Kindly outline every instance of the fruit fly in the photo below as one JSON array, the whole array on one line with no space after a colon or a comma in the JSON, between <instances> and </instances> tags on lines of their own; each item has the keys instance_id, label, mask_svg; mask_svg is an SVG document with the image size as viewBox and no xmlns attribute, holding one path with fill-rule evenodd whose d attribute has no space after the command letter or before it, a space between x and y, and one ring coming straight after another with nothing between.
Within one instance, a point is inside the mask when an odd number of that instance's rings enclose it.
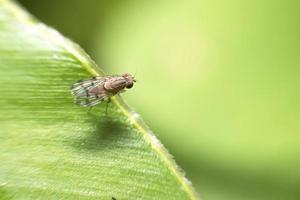
<instances>
[{"instance_id":1,"label":"fruit fly","mask_svg":"<svg viewBox=\"0 0 300 200\"><path fill-rule=\"evenodd\" d=\"M133 76L127 73L122 75L95 77L88 80L81 80L71 86L71 93L74 95L76 104L85 107L92 107L106 100L110 100L110 96L111 97L117 94L125 91L125 89L129 89L133 87L135 80Z\"/></svg>"}]
</instances>

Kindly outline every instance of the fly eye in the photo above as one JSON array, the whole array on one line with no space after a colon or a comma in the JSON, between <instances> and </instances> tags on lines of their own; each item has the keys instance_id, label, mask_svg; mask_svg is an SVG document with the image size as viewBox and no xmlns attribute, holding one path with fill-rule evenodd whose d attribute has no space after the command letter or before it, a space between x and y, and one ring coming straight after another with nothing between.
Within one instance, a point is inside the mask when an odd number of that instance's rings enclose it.
<instances>
[{"instance_id":1,"label":"fly eye","mask_svg":"<svg viewBox=\"0 0 300 200\"><path fill-rule=\"evenodd\" d=\"M133 87L133 82L132 82L128 84L127 84L126 88L128 88L128 89Z\"/></svg>"}]
</instances>

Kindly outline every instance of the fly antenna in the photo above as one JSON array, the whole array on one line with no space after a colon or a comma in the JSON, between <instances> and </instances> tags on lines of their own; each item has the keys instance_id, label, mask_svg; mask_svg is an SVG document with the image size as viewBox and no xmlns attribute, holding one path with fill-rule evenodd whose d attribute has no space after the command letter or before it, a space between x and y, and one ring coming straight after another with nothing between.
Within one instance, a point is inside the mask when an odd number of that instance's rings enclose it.
<instances>
[{"instance_id":1,"label":"fly antenna","mask_svg":"<svg viewBox=\"0 0 300 200\"><path fill-rule=\"evenodd\" d=\"M138 69L137 71L138 67L137 69L136 67L135 72L133 76L133 77L136 82L136 79L135 79L137 75L137 73Z\"/></svg>"}]
</instances>

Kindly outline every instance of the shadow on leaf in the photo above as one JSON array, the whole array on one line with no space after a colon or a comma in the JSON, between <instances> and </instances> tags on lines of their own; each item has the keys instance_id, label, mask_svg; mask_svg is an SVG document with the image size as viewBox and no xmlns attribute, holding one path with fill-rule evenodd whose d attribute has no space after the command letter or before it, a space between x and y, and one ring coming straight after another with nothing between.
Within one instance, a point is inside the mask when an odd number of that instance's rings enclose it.
<instances>
[{"instance_id":1,"label":"shadow on leaf","mask_svg":"<svg viewBox=\"0 0 300 200\"><path fill-rule=\"evenodd\" d=\"M99 151L105 149L111 149L116 148L121 141L128 135L128 129L126 129L127 124L123 123L111 116L101 116L90 113L89 112L87 122L91 123L91 127L95 127L90 131L88 132L82 137L73 138L72 145L74 147L81 150Z\"/></svg>"}]
</instances>

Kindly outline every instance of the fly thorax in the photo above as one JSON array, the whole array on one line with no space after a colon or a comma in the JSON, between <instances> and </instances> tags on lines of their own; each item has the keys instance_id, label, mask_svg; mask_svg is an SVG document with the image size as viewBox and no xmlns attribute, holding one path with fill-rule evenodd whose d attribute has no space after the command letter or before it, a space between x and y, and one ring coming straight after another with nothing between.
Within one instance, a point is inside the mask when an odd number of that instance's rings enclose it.
<instances>
[{"instance_id":1,"label":"fly thorax","mask_svg":"<svg viewBox=\"0 0 300 200\"><path fill-rule=\"evenodd\" d=\"M113 78L109 80L107 80L104 84L105 91L106 90L114 93L118 93L121 89L122 90L126 87L127 81L123 78Z\"/></svg>"}]
</instances>

